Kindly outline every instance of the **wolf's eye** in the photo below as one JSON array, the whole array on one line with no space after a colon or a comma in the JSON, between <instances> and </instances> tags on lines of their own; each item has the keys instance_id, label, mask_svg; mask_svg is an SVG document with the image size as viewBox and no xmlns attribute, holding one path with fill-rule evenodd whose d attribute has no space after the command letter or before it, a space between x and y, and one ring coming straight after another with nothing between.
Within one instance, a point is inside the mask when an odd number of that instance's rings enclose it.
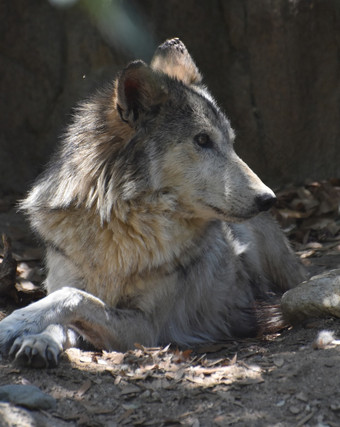
<instances>
[{"instance_id":1,"label":"wolf's eye","mask_svg":"<svg viewBox=\"0 0 340 427\"><path fill-rule=\"evenodd\" d=\"M213 148L213 143L209 136L205 133L199 133L201 134L197 134L194 138L195 143L201 147L207 149Z\"/></svg>"}]
</instances>

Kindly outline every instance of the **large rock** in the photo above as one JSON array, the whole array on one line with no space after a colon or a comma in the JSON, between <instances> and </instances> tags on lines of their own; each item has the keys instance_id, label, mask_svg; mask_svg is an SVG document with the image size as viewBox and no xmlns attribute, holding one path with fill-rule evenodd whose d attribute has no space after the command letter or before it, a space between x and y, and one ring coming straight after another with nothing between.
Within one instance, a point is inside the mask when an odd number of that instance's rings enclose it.
<instances>
[{"instance_id":1,"label":"large rock","mask_svg":"<svg viewBox=\"0 0 340 427\"><path fill-rule=\"evenodd\" d=\"M340 269L336 269L313 277L309 280L286 292L283 296L281 302L282 311L286 319L294 325L306 319L316 317L324 317L333 316L340 317Z\"/></svg>"},{"instance_id":2,"label":"large rock","mask_svg":"<svg viewBox=\"0 0 340 427\"><path fill-rule=\"evenodd\" d=\"M41 391L38 387L32 385L12 384L0 386L0 401L12 403L12 404L22 406L26 408L35 410L42 409L46 410L49 409L54 409L56 406L56 400L51 396Z\"/></svg>"},{"instance_id":3,"label":"large rock","mask_svg":"<svg viewBox=\"0 0 340 427\"><path fill-rule=\"evenodd\" d=\"M1 173L0 192L24 191L46 162L57 141L58 136L69 119L71 108L101 80L110 78L129 60L139 56L148 61L157 43L174 36L182 38L203 72L206 82L231 119L238 135L236 148L239 153L268 184L275 186L292 181L301 181L307 178L323 178L340 175L340 77L338 64L339 24L340 4L338 0L264 0L258 1L236 0L213 1L177 0L112 1L112 9L100 9L109 2L69 2L77 4L66 9L58 9L53 6L59 0L31 0L28 8L25 0L0 1L0 22L2 36L0 40L0 169Z\"/></svg>"}]
</instances>

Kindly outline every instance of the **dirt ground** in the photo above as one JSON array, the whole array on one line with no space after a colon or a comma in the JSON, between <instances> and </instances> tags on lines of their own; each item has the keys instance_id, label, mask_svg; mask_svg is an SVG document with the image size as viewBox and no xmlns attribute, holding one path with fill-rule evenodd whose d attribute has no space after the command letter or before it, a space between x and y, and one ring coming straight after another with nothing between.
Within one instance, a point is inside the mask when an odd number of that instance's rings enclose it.
<instances>
[{"instance_id":1,"label":"dirt ground","mask_svg":"<svg viewBox=\"0 0 340 427\"><path fill-rule=\"evenodd\" d=\"M264 338L210 345L192 350L171 348L144 348L138 345L135 350L124 353L95 352L72 349L63 354L58 367L46 370L25 369L14 365L5 360L0 360L0 384L33 384L57 400L55 409L35 411L0 402L0 426L191 426L195 427L204 426L340 426L340 347L337 339L327 346L315 345L315 341L321 330L334 331L334 338L340 337L340 319L324 319L310 319L307 323ZM340 228L338 212L340 194L338 181L325 186L291 189L282 194L275 214L292 240L297 253L311 274L340 267ZM0 314L2 318L13 309L41 296L40 284L44 275L41 264L42 252L30 233L22 217L15 213L14 198L0 200L0 230L11 237L14 256L18 261L15 299L0 297Z\"/></svg>"}]
</instances>

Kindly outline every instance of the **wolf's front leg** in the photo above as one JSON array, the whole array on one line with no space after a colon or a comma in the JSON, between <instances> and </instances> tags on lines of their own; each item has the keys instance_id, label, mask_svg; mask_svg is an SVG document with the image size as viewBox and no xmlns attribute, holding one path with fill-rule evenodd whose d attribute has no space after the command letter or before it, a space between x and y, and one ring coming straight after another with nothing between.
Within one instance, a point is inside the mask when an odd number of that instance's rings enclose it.
<instances>
[{"instance_id":1,"label":"wolf's front leg","mask_svg":"<svg viewBox=\"0 0 340 427\"><path fill-rule=\"evenodd\" d=\"M80 334L97 348L109 350L125 350L132 347L135 342L139 342L145 345L154 345L156 340L157 332L151 320L142 311L132 310L120 310L108 307L99 299L90 294L75 288L66 287L50 294L46 297L22 309L16 311L0 322L0 352L5 355L9 354L23 364L39 367L52 366L57 363L59 353L67 346L71 344L69 328Z\"/></svg>"},{"instance_id":2,"label":"wolf's front leg","mask_svg":"<svg viewBox=\"0 0 340 427\"><path fill-rule=\"evenodd\" d=\"M21 309L15 311L0 322L0 352L4 355L8 355L13 358L22 365L37 367L49 367L56 366L58 362L58 357L62 350L75 344L78 336L64 324L63 317L65 312L69 306L77 304L77 299L75 294L71 288L63 288L63 289L46 297L41 300Z\"/></svg>"}]
</instances>

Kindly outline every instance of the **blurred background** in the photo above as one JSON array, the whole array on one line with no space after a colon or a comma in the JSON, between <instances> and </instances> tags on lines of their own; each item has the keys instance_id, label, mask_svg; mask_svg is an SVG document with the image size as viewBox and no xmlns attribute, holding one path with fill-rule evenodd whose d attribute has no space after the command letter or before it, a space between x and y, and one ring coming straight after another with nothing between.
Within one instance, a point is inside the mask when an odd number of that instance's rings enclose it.
<instances>
[{"instance_id":1,"label":"blurred background","mask_svg":"<svg viewBox=\"0 0 340 427\"><path fill-rule=\"evenodd\" d=\"M70 118L75 104L106 81L114 78L117 71L134 59L149 61L157 45L168 38L179 37L186 45L204 76L205 83L228 116L237 134L236 151L266 183L277 189L289 183L299 184L309 179L318 180L340 176L340 0L332 0L127 0L1 0L0 8L0 195L24 193L37 175L41 172Z\"/></svg>"}]
</instances>

